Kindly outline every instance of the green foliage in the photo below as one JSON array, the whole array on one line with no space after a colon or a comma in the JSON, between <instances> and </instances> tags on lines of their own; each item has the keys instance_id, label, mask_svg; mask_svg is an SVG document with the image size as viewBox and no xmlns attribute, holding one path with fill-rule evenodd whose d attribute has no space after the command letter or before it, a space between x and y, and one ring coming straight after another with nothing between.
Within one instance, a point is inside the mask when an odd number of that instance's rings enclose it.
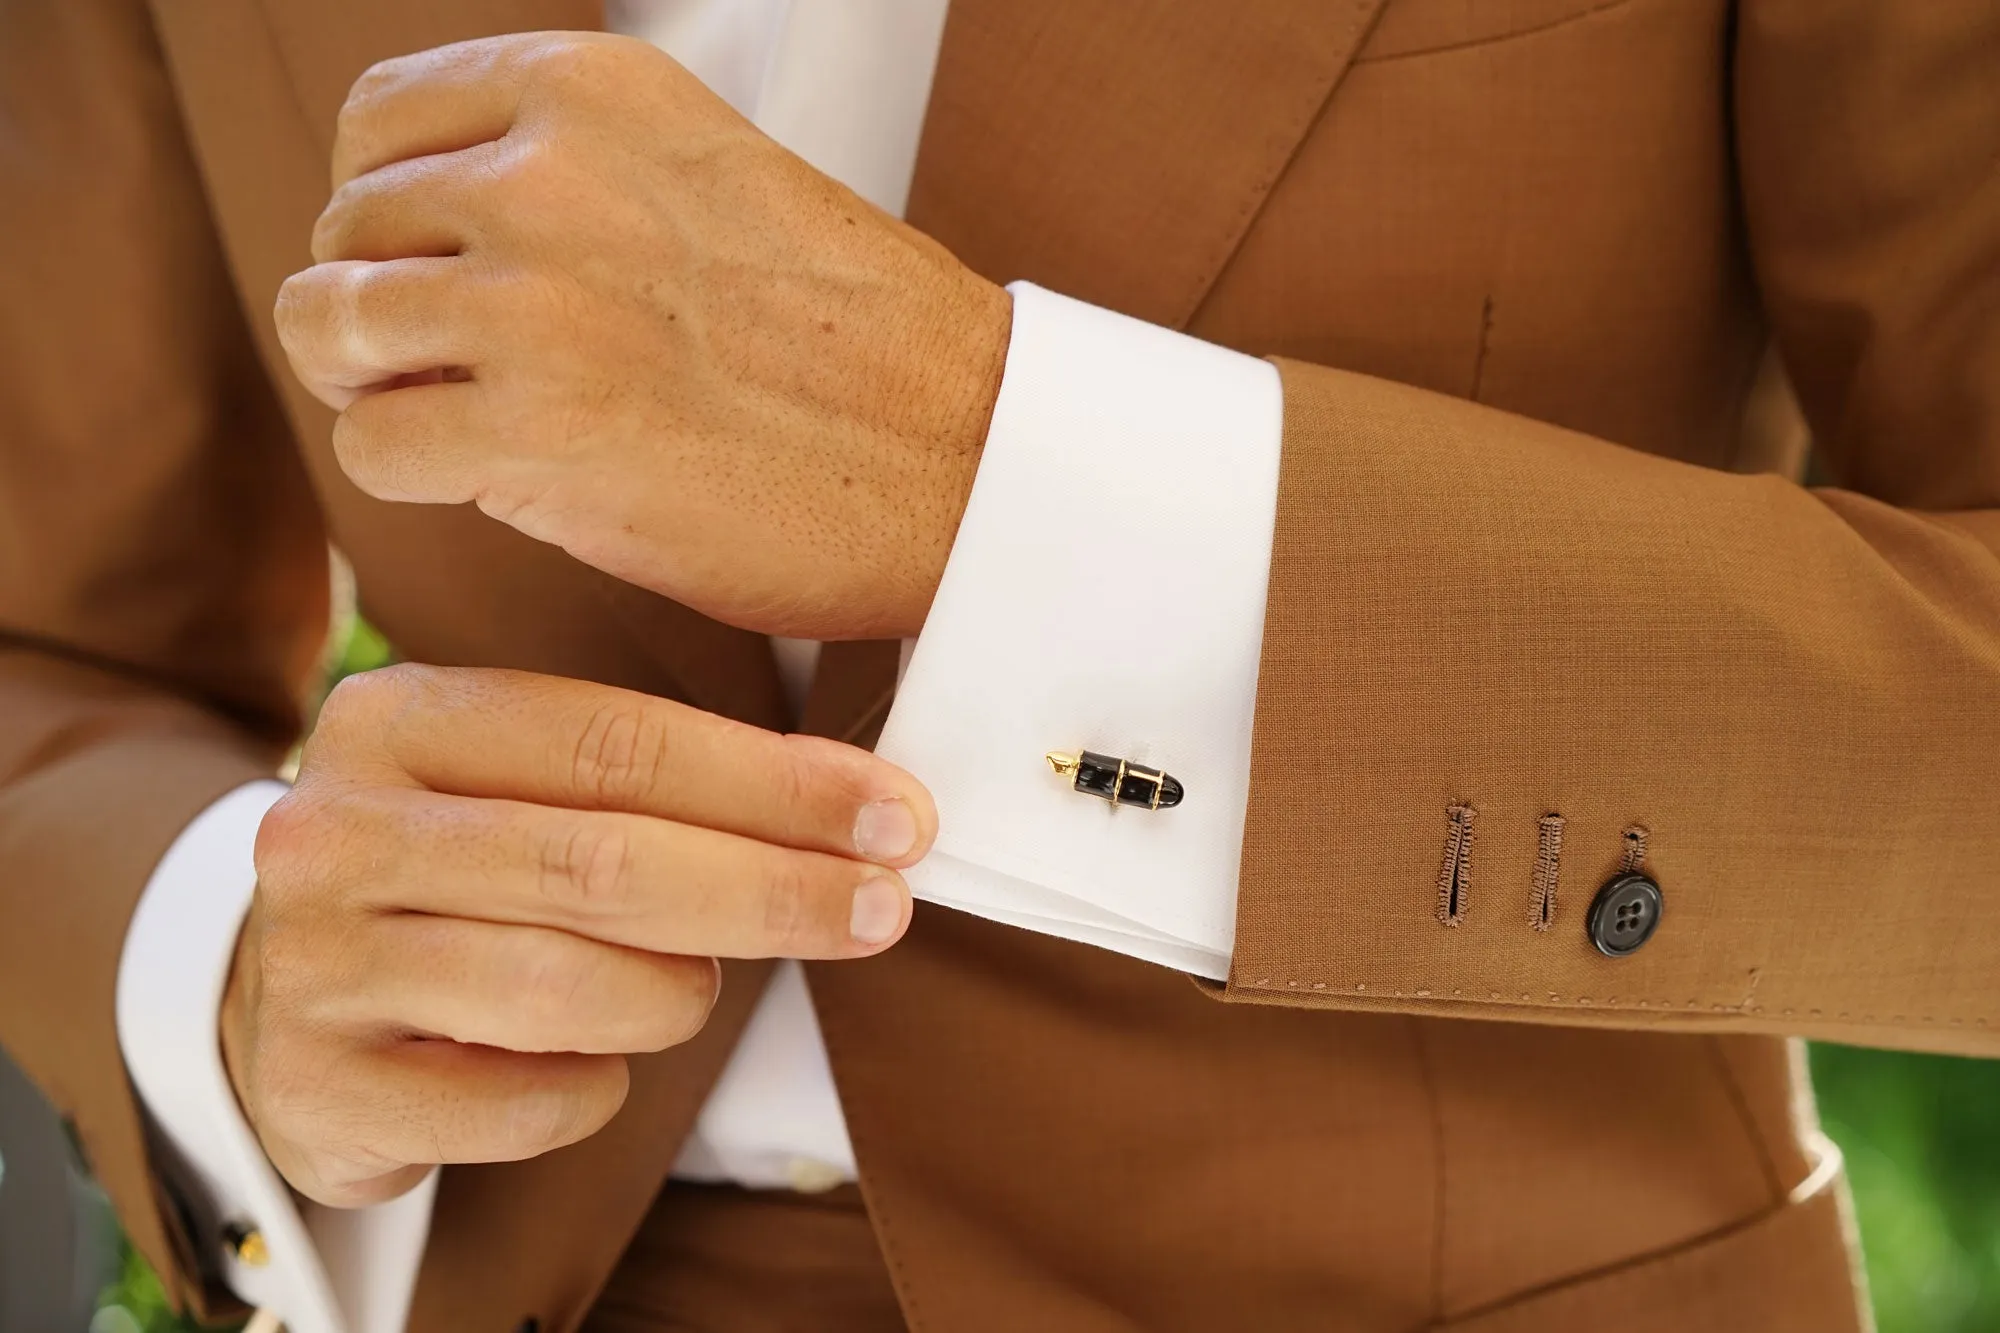
<instances>
[{"instance_id":1,"label":"green foliage","mask_svg":"<svg viewBox=\"0 0 2000 1333\"><path fill-rule=\"evenodd\" d=\"M1813 1048L1814 1079L1826 1128L1846 1153L1880 1333L1987 1333L2000 1328L2000 1063L1823 1045Z\"/></svg>"},{"instance_id":2,"label":"green foliage","mask_svg":"<svg viewBox=\"0 0 2000 1333\"><path fill-rule=\"evenodd\" d=\"M394 660L393 650L380 632L357 616L353 621L344 647L329 674L328 687L345 676L376 669L389 664Z\"/></svg>"},{"instance_id":3,"label":"green foliage","mask_svg":"<svg viewBox=\"0 0 2000 1333\"><path fill-rule=\"evenodd\" d=\"M98 1316L92 1321L90 1333L215 1333L177 1314L170 1306L158 1278L130 1243L121 1242L122 1255L120 1277L102 1294Z\"/></svg>"}]
</instances>

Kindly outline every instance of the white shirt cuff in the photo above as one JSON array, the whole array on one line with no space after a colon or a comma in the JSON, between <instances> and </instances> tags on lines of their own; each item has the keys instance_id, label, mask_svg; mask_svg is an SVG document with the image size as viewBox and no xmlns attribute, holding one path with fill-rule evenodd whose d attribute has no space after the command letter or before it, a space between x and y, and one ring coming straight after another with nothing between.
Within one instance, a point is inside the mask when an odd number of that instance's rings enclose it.
<instances>
[{"instance_id":1,"label":"white shirt cuff","mask_svg":"<svg viewBox=\"0 0 2000 1333\"><path fill-rule=\"evenodd\" d=\"M121 1050L139 1097L182 1164L204 1193L203 1205L219 1223L252 1227L263 1234L270 1262L259 1268L241 1262L215 1239L225 1280L243 1301L276 1313L292 1333L401 1333L428 1230L437 1173L395 1201L351 1212L298 1203L267 1159L239 1107L222 1060L217 1021L236 942L256 886L251 854L260 820L286 789L279 781L259 781L227 793L191 822L164 856L143 893L123 943L115 1013Z\"/></svg>"},{"instance_id":2,"label":"white shirt cuff","mask_svg":"<svg viewBox=\"0 0 2000 1333\"><path fill-rule=\"evenodd\" d=\"M1282 391L1269 363L1016 282L1012 340L982 462L932 610L910 659L877 751L924 781L939 804L940 834L933 853L907 874L916 896L1013 925L1087 942L1216 979L1228 974L1281 446ZM1082 749L1128 758L1173 774L1187 790L1180 807L1159 811L1119 808L1072 791L1043 761L1045 751Z\"/></svg>"}]
</instances>

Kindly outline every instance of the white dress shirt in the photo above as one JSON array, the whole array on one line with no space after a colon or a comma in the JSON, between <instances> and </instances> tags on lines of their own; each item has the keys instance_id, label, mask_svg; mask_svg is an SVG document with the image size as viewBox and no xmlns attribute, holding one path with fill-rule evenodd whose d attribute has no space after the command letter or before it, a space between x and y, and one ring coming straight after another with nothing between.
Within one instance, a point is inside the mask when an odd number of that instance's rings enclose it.
<instances>
[{"instance_id":1,"label":"white dress shirt","mask_svg":"<svg viewBox=\"0 0 2000 1333\"><path fill-rule=\"evenodd\" d=\"M1280 448L1281 393L1268 364L1017 283L1011 346L980 470L933 609L909 661L878 750L927 784L941 815L937 849L906 876L920 898L1216 978L1227 974ZM223 797L190 824L153 874L128 932L117 995L120 1042L142 1100L216 1217L261 1229L271 1261L254 1269L224 1254L224 1275L245 1301L275 1311L295 1333L396 1333L405 1325L437 1177L393 1202L348 1212L294 1203L241 1115L221 1063L215 1021L233 946L255 884L250 853L257 825L283 786L260 781ZM892 214L906 203L946 0L609 0L609 26L660 45L772 137ZM857 1170L801 967L781 963L683 1149L676 1176L819 1189ZM1041 759L1046 750L1086 747L1171 771L1189 794L1171 814L1121 810L1069 791ZM772 647L790 690L808 685L816 646L778 639Z\"/></svg>"}]
</instances>

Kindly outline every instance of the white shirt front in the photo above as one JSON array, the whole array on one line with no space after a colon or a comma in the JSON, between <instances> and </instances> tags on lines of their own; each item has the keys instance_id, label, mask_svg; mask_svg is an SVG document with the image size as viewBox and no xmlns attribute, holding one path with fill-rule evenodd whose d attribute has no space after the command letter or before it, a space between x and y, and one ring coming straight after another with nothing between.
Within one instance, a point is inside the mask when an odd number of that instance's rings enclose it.
<instances>
[{"instance_id":1,"label":"white shirt front","mask_svg":"<svg viewBox=\"0 0 2000 1333\"><path fill-rule=\"evenodd\" d=\"M937 850L907 876L920 898L1216 978L1227 973L1277 478L1281 401L1276 373L1268 364L1017 283L1012 344L980 471L941 586L877 748L931 788L941 814ZM391 1203L349 1212L294 1204L238 1110L221 1065L214 1022L234 940L255 884L249 856L258 821L283 788L273 781L232 792L193 822L155 872L129 930L117 997L120 1040L141 1098L220 1218L259 1226L272 1260L256 1270L225 1257L225 1274L244 1300L274 1310L295 1333L394 1333L404 1327L436 1179ZM609 25L660 45L772 137L889 212L903 211L944 20L945 0L610 0ZM702 1112L675 1174L761 1186L820 1187L857 1169L801 968L782 963ZM1047 749L1102 750L1167 769L1187 785L1186 801L1172 813L1122 810L1067 790L1041 759ZM781 670L799 688L812 667L813 645L774 641Z\"/></svg>"}]
</instances>

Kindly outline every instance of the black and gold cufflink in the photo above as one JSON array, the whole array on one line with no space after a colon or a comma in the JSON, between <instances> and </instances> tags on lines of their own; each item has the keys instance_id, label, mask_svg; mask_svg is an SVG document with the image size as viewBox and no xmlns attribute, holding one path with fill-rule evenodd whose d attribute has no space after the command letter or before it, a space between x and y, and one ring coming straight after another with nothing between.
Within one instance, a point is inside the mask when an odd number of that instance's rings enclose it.
<instances>
[{"instance_id":1,"label":"black and gold cufflink","mask_svg":"<svg viewBox=\"0 0 2000 1333\"><path fill-rule=\"evenodd\" d=\"M250 1268L264 1268L270 1264L270 1254L267 1242L261 1230L247 1223L233 1222L222 1227L222 1239L229 1253L239 1262Z\"/></svg>"},{"instance_id":2,"label":"black and gold cufflink","mask_svg":"<svg viewBox=\"0 0 2000 1333\"><path fill-rule=\"evenodd\" d=\"M1125 759L1084 751L1075 754L1052 751L1044 756L1056 774L1070 779L1072 790L1097 797L1113 804L1156 810L1180 805L1185 789L1177 779L1159 770L1135 764Z\"/></svg>"}]
</instances>

